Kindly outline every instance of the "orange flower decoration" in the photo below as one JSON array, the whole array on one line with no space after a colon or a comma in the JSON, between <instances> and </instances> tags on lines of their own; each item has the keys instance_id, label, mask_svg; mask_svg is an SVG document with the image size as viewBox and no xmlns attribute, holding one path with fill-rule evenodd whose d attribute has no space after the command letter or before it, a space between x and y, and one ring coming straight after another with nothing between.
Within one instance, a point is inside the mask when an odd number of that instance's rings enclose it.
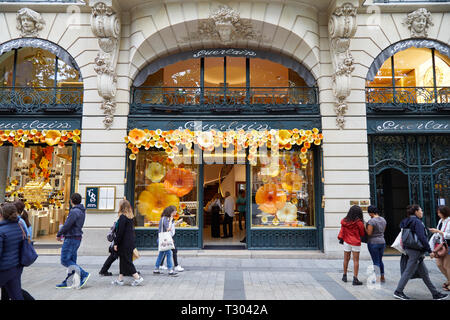
<instances>
[{"instance_id":1,"label":"orange flower decoration","mask_svg":"<svg viewBox=\"0 0 450 320\"><path fill-rule=\"evenodd\" d=\"M294 172L289 172L283 176L281 181L283 189L289 192L290 193L300 191L302 186L302 180L301 176L300 176Z\"/></svg>"},{"instance_id":2,"label":"orange flower decoration","mask_svg":"<svg viewBox=\"0 0 450 320\"><path fill-rule=\"evenodd\" d=\"M59 143L61 138L61 134L59 131L55 130L48 130L45 137L45 141L50 147Z\"/></svg>"},{"instance_id":3,"label":"orange flower decoration","mask_svg":"<svg viewBox=\"0 0 450 320\"><path fill-rule=\"evenodd\" d=\"M168 192L177 195L179 198L189 193L193 189L194 183L194 178L192 172L186 169L182 168L174 168L167 172L164 183L164 186Z\"/></svg>"},{"instance_id":4,"label":"orange flower decoration","mask_svg":"<svg viewBox=\"0 0 450 320\"><path fill-rule=\"evenodd\" d=\"M177 207L179 206L179 200L177 196L173 194L169 194L164 187L163 183L153 183L146 187L146 189L140 193L138 200L138 210L141 214L146 216L148 220L153 221L159 221L159 220L164 209L169 206L173 205Z\"/></svg>"},{"instance_id":5,"label":"orange flower decoration","mask_svg":"<svg viewBox=\"0 0 450 320\"><path fill-rule=\"evenodd\" d=\"M279 143L283 145L285 145L289 143L291 138L292 134L289 130L279 130L278 135Z\"/></svg>"},{"instance_id":6,"label":"orange flower decoration","mask_svg":"<svg viewBox=\"0 0 450 320\"><path fill-rule=\"evenodd\" d=\"M258 189L255 198L256 203L260 206L258 208L262 211L267 213L274 214L280 209L284 207L287 198L286 195L279 185L275 184L270 184L270 183L262 186Z\"/></svg>"},{"instance_id":7,"label":"orange flower decoration","mask_svg":"<svg viewBox=\"0 0 450 320\"><path fill-rule=\"evenodd\" d=\"M142 144L145 140L146 134L144 130L138 129L134 129L130 131L128 137L129 141L133 144L136 145Z\"/></svg>"}]
</instances>

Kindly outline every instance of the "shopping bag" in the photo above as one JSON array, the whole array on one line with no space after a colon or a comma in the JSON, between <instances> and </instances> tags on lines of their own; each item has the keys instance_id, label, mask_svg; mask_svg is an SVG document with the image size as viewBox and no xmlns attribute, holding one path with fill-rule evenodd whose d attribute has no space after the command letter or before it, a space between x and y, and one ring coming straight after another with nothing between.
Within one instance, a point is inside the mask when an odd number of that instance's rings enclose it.
<instances>
[{"instance_id":1,"label":"shopping bag","mask_svg":"<svg viewBox=\"0 0 450 320\"><path fill-rule=\"evenodd\" d=\"M137 249L135 248L134 247L132 259L133 261L141 257L140 256L140 255Z\"/></svg>"},{"instance_id":2,"label":"shopping bag","mask_svg":"<svg viewBox=\"0 0 450 320\"><path fill-rule=\"evenodd\" d=\"M158 251L167 251L175 248L173 240L171 235L170 232L161 232L159 233L158 244Z\"/></svg>"},{"instance_id":3,"label":"shopping bag","mask_svg":"<svg viewBox=\"0 0 450 320\"><path fill-rule=\"evenodd\" d=\"M402 229L391 246L393 248L397 250L401 253L404 254L406 254L405 250L403 249L402 242L402 233L403 229Z\"/></svg>"}]
</instances>

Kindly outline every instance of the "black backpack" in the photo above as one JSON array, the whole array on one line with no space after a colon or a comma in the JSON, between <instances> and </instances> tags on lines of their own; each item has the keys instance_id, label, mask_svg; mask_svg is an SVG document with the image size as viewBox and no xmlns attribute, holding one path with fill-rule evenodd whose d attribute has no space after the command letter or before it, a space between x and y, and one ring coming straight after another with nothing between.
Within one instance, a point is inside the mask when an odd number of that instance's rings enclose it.
<instances>
[{"instance_id":1,"label":"black backpack","mask_svg":"<svg viewBox=\"0 0 450 320\"><path fill-rule=\"evenodd\" d=\"M114 222L112 228L111 226L110 230L107 235L107 239L109 242L113 242L115 240L116 236L116 222Z\"/></svg>"}]
</instances>

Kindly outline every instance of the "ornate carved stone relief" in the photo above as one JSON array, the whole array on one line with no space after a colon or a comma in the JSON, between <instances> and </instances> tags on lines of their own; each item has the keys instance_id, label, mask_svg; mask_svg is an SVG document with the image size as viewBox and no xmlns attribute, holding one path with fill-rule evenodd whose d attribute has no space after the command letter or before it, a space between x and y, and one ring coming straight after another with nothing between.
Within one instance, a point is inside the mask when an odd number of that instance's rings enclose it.
<instances>
[{"instance_id":1,"label":"ornate carved stone relief","mask_svg":"<svg viewBox=\"0 0 450 320\"><path fill-rule=\"evenodd\" d=\"M21 37L38 37L40 31L45 27L45 22L39 13L31 9L27 8L22 8L17 12L16 17L16 23L17 21L16 27L21 33Z\"/></svg>"},{"instance_id":2,"label":"ornate carved stone relief","mask_svg":"<svg viewBox=\"0 0 450 320\"><path fill-rule=\"evenodd\" d=\"M228 44L234 41L241 40L254 40L259 41L261 37L260 33L254 30L251 22L245 19L241 19L239 12L226 5L220 5L217 9L212 12L207 20L199 22L198 30L189 34L185 41L217 40L225 44Z\"/></svg>"},{"instance_id":3,"label":"ornate carved stone relief","mask_svg":"<svg viewBox=\"0 0 450 320\"><path fill-rule=\"evenodd\" d=\"M434 25L432 21L432 15L427 9L423 8L419 8L413 12L408 14L403 24L407 26L411 33L411 38L426 38L428 35L428 28Z\"/></svg>"},{"instance_id":4,"label":"ornate carved stone relief","mask_svg":"<svg viewBox=\"0 0 450 320\"><path fill-rule=\"evenodd\" d=\"M115 100L117 83L116 68L119 50L120 32L120 21L116 13L113 9L111 5L100 1L89 1L92 7L91 26L93 33L97 36L100 49L95 60L95 64L94 69L97 74L98 93L103 98L102 107L100 107L104 110L105 118L103 121L106 128L109 130L113 122L116 104Z\"/></svg>"},{"instance_id":5,"label":"ornate carved stone relief","mask_svg":"<svg viewBox=\"0 0 450 320\"><path fill-rule=\"evenodd\" d=\"M334 94L337 100L335 107L335 111L337 116L336 123L339 128L343 130L345 123L344 116L348 107L345 99L350 95L351 89L351 74L354 69L354 60L349 50L350 42L350 38L353 37L356 31L356 18L357 8L350 3L346 3L335 9L330 18L328 28L331 45L331 55L334 72L332 76Z\"/></svg>"}]
</instances>

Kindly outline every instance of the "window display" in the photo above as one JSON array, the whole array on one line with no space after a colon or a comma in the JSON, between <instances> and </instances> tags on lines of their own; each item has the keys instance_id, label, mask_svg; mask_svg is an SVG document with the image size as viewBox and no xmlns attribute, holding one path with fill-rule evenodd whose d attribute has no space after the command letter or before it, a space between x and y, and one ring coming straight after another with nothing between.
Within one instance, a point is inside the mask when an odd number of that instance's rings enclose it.
<instances>
[{"instance_id":1,"label":"window display","mask_svg":"<svg viewBox=\"0 0 450 320\"><path fill-rule=\"evenodd\" d=\"M137 223L138 227L157 227L163 210L168 206L173 205L177 207L178 212L174 219L179 220L184 220L176 227L198 227L198 221L197 217L198 207L198 189L197 185L198 169L198 165L194 164L181 164L177 165L164 151L149 151L151 150L138 153L136 160L135 207Z\"/></svg>"},{"instance_id":2,"label":"window display","mask_svg":"<svg viewBox=\"0 0 450 320\"><path fill-rule=\"evenodd\" d=\"M13 202L17 200L23 201L28 212L30 222L32 226L32 239L48 237L53 240L59 226L63 224L68 213L71 189L73 183L72 178L77 179L77 177L72 177L72 146L61 146L39 145L18 147L10 145L0 147L0 202Z\"/></svg>"},{"instance_id":3,"label":"window display","mask_svg":"<svg viewBox=\"0 0 450 320\"><path fill-rule=\"evenodd\" d=\"M279 157L273 157L264 163L260 158L258 164L252 167L252 200L251 205L252 223L252 227L315 227L314 198L314 179L313 170L314 166L313 155L311 152L303 153L299 151L286 150L279 153Z\"/></svg>"}]
</instances>

